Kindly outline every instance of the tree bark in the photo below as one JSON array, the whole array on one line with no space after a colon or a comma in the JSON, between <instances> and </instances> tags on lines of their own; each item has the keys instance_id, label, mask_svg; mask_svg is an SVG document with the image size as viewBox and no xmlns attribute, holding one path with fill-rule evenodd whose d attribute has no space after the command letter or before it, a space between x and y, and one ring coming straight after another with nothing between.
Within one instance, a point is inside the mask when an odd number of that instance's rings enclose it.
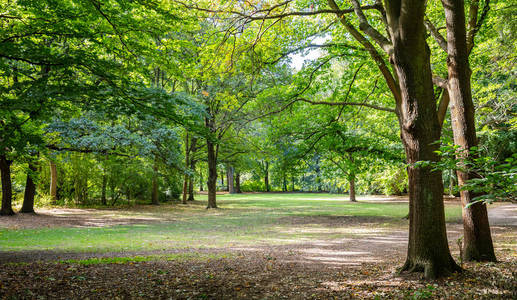
<instances>
[{"instance_id":1,"label":"tree bark","mask_svg":"<svg viewBox=\"0 0 517 300\"><path fill-rule=\"evenodd\" d=\"M227 178L228 186L228 190L230 194L234 194L236 193L234 185L234 167L229 165L227 167L227 174L228 180Z\"/></svg>"},{"instance_id":2,"label":"tree bark","mask_svg":"<svg viewBox=\"0 0 517 300\"><path fill-rule=\"evenodd\" d=\"M287 181L286 174L284 171L282 179L283 180L282 185L282 190L283 192L287 192Z\"/></svg>"},{"instance_id":3,"label":"tree bark","mask_svg":"<svg viewBox=\"0 0 517 300\"><path fill-rule=\"evenodd\" d=\"M19 211L22 213L34 213L34 201L36 190L36 185L34 181L35 174L37 171L37 167L35 163L33 162L29 162L28 167L29 169L27 173L26 185L25 187L24 198L21 210Z\"/></svg>"},{"instance_id":4,"label":"tree bark","mask_svg":"<svg viewBox=\"0 0 517 300\"><path fill-rule=\"evenodd\" d=\"M469 160L471 155L468 150L478 145L475 126L475 110L472 97L470 78L471 71L469 66L464 4L464 0L442 0L445 12L447 31L448 73L448 90L450 98L450 106L454 143L460 147L460 152L457 156L461 166L465 166L464 160ZM464 236L463 241L463 261L496 261L487 212L486 204L479 202L467 207L476 195L467 190L461 190L460 194L463 211ZM459 187L463 187L469 179L476 178L475 173L458 170L457 174Z\"/></svg>"},{"instance_id":5,"label":"tree bark","mask_svg":"<svg viewBox=\"0 0 517 300\"><path fill-rule=\"evenodd\" d=\"M152 186L151 201L153 205L159 205L159 201L158 184L158 166L156 158L155 159L153 169Z\"/></svg>"},{"instance_id":6,"label":"tree bark","mask_svg":"<svg viewBox=\"0 0 517 300\"><path fill-rule=\"evenodd\" d=\"M356 180L355 174L351 173L349 177L349 183L350 187L349 192L349 200L352 202L357 202L356 197L355 182L355 178Z\"/></svg>"},{"instance_id":7,"label":"tree bark","mask_svg":"<svg viewBox=\"0 0 517 300\"><path fill-rule=\"evenodd\" d=\"M57 182L58 178L57 167L54 161L50 160L50 195L52 204L56 204L57 202Z\"/></svg>"},{"instance_id":8,"label":"tree bark","mask_svg":"<svg viewBox=\"0 0 517 300\"><path fill-rule=\"evenodd\" d=\"M236 172L235 179L235 192L238 193L242 193L240 186L240 172Z\"/></svg>"},{"instance_id":9,"label":"tree bark","mask_svg":"<svg viewBox=\"0 0 517 300\"><path fill-rule=\"evenodd\" d=\"M207 186L208 188L208 203L207 208L217 208L216 199L216 192L217 170L217 161L215 145L211 141L207 140L208 174Z\"/></svg>"},{"instance_id":10,"label":"tree bark","mask_svg":"<svg viewBox=\"0 0 517 300\"><path fill-rule=\"evenodd\" d=\"M446 232L443 199L443 189L442 174L431 167L425 167L414 165L418 162L423 161L437 162L439 158L435 152L438 148L441 128L438 122L437 109L434 94L430 64L430 52L425 39L424 17L425 1L410 0L392 1L385 1L388 24L393 45L393 52L390 58L394 66L398 78L401 95L401 101L397 108L401 132L401 136L405 149L408 166L409 188L409 237L407 259L401 271L418 272L423 271L426 278L434 278L446 275L460 269L451 256L448 244Z\"/></svg>"},{"instance_id":11,"label":"tree bark","mask_svg":"<svg viewBox=\"0 0 517 300\"><path fill-rule=\"evenodd\" d=\"M10 166L11 168L12 161L7 159L5 155L0 155L0 166L2 189L2 203L0 213L0 215L13 215L15 214L12 208L12 190L11 175L11 171Z\"/></svg>"}]
</instances>

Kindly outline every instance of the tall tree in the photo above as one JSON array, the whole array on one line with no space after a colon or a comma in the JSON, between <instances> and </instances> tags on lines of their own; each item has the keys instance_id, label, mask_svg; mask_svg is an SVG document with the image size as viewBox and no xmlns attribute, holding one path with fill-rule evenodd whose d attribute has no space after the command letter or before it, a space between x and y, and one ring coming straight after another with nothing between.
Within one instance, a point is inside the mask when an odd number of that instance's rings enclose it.
<instances>
[{"instance_id":1,"label":"tall tree","mask_svg":"<svg viewBox=\"0 0 517 300\"><path fill-rule=\"evenodd\" d=\"M472 90L470 80L471 71L468 56L474 45L474 37L479 25L477 21L479 1L473 1L470 8L469 30L467 35L465 15L464 11L465 7L463 0L442 0L445 13L447 32L448 75L447 88L451 103L451 113L454 142L460 147L459 160L469 159L472 149L478 146L475 124L474 105L472 98ZM473 202L476 195L467 189L462 189L460 193L463 209L464 238L463 243L463 259L467 261L495 261L496 259L493 247L486 205L482 202ZM462 162L463 166L457 171L458 183L461 188L471 179L478 176L473 172L465 171L466 164Z\"/></svg>"}]
</instances>

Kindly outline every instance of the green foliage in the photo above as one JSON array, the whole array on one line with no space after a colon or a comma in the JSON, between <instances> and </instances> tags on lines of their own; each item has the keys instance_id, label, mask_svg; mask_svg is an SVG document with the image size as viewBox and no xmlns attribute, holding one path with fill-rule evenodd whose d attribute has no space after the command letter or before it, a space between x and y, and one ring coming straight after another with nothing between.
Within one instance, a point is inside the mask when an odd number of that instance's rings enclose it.
<instances>
[{"instance_id":1,"label":"green foliage","mask_svg":"<svg viewBox=\"0 0 517 300\"><path fill-rule=\"evenodd\" d=\"M408 186L408 182L407 173L404 166L388 166L380 173L374 174L374 178L370 186L370 192L381 192L386 195L401 195L407 192Z\"/></svg>"},{"instance_id":2,"label":"green foliage","mask_svg":"<svg viewBox=\"0 0 517 300\"><path fill-rule=\"evenodd\" d=\"M448 143L443 143L437 152L442 158L439 163L421 162L419 166L431 166L438 170L456 170L473 174L472 178L469 179L461 189L472 191L476 196L471 204L481 201L487 203L491 203L494 201L517 201L517 154L513 153L510 157L506 157L502 162L497 160L491 156L487 156L485 149L477 147L472 147L467 152L458 146Z\"/></svg>"}]
</instances>

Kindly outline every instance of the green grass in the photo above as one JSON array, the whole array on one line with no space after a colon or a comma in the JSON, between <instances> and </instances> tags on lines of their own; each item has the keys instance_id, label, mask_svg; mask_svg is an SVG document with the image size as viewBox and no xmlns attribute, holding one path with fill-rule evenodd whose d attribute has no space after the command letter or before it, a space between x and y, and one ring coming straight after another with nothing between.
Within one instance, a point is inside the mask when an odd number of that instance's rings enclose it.
<instances>
[{"instance_id":1,"label":"green grass","mask_svg":"<svg viewBox=\"0 0 517 300\"><path fill-rule=\"evenodd\" d=\"M0 251L45 250L80 252L135 251L187 248L206 248L266 244L282 244L299 242L310 239L330 239L364 234L365 227L371 233L407 228L407 221L402 219L408 212L408 203L377 203L362 201L350 204L343 195L319 194L245 194L243 195L218 195L219 210L205 210L206 196L198 196L199 202L186 206L165 204L158 207L150 206L119 210L116 217L135 218L151 218L158 222L144 224L72 228L68 227L32 229L0 229ZM375 224L368 226L361 225L356 222L340 225L342 216L353 217L369 217L368 221ZM457 221L461 216L461 208L457 205L446 207L447 221ZM92 212L96 217L108 218L106 210L97 210ZM329 219L335 220L329 224Z\"/></svg>"}]
</instances>

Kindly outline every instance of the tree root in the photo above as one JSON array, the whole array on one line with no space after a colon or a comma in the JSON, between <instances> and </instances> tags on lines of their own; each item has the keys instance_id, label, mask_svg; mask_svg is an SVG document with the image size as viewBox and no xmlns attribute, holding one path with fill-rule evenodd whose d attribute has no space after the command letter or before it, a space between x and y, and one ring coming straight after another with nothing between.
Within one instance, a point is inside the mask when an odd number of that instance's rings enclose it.
<instances>
[{"instance_id":1,"label":"tree root","mask_svg":"<svg viewBox=\"0 0 517 300\"><path fill-rule=\"evenodd\" d=\"M399 274L404 273L423 273L424 278L430 280L439 278L444 277L456 272L461 272L464 270L453 261L452 257L449 263L442 264L435 262L426 261L418 262L412 261L414 260L407 259L405 263L398 271Z\"/></svg>"}]
</instances>

